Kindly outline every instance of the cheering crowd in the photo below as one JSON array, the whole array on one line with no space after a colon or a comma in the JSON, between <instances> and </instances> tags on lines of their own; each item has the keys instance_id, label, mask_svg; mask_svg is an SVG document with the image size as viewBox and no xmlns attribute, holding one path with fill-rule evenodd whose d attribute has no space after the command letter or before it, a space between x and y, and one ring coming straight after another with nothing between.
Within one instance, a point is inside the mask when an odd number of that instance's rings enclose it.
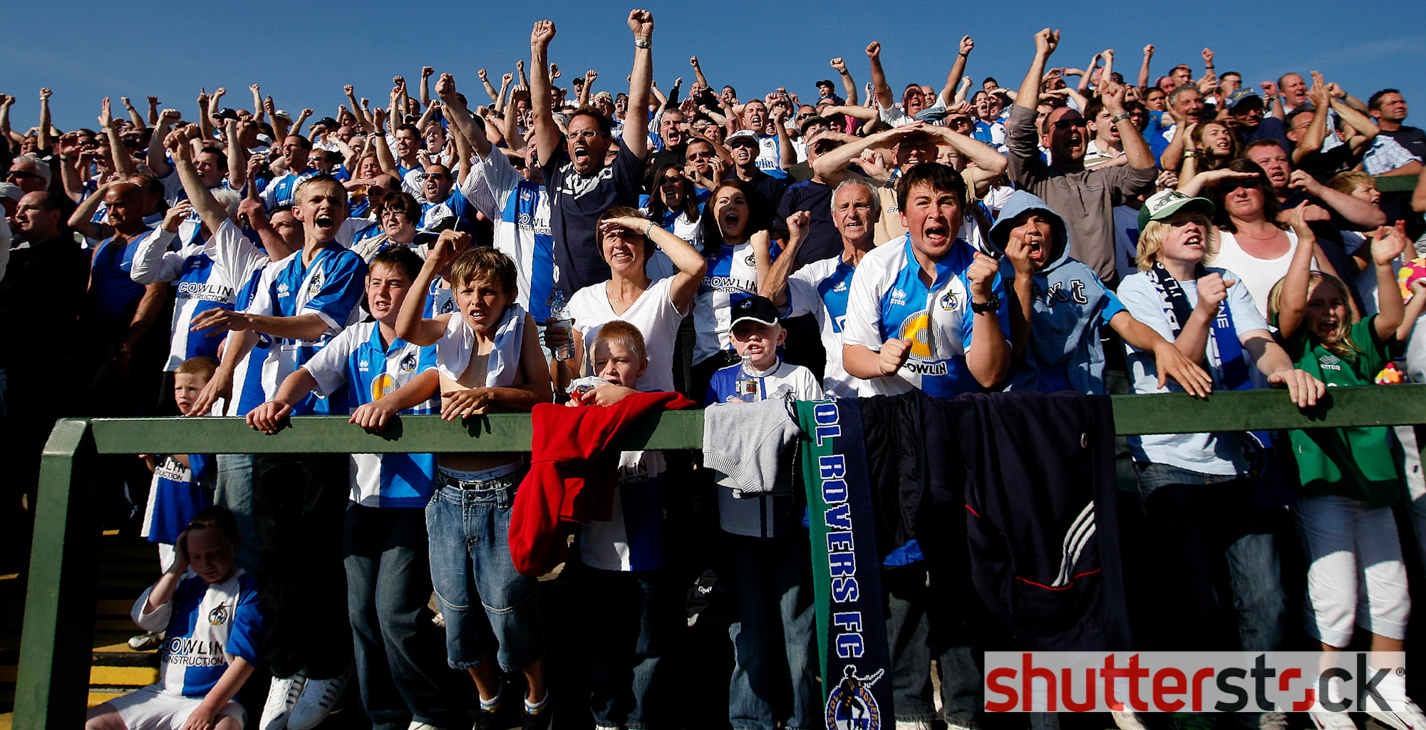
<instances>
[{"instance_id":1,"label":"cheering crowd","mask_svg":"<svg viewBox=\"0 0 1426 730\"><path fill-rule=\"evenodd\" d=\"M0 273L0 388L10 489L2 513L7 536L23 535L50 424L62 416L225 415L275 434L290 415L348 415L355 427L383 430L400 414L439 414L450 421L534 409L536 450L559 447L539 404L559 403L581 425L568 440L661 408L737 408L700 454L622 451L605 463L613 495L575 530L568 556L533 541L521 510L533 489L569 478L518 453L168 455L109 457L94 494L109 519L158 543L163 577L135 603L136 649L159 649L160 683L91 709L89 728L315 728L344 700L378 728L543 727L558 722L605 728L824 726L805 500L753 455L774 413L755 402L1000 392L1191 393L1270 387L1307 409L1331 387L1426 380L1412 327L1426 308L1426 191L1380 194L1377 176L1426 177L1426 132L1406 125L1407 103L1396 89L1358 90L1365 102L1315 72L1255 85L1238 72L1179 65L1155 80L1150 45L1131 84L1106 49L1083 69L1051 67L1059 32L1040 30L1018 89L965 76L976 43L961 38L943 84L890 86L876 41L865 47L871 81L860 89L843 57L808 104L783 87L761 95L713 84L695 55L689 89L654 85L654 18L640 9L627 16L634 49L627 91L599 89L592 69L563 89L547 54L558 33L550 20L534 23L530 58L496 81L481 68L476 85L425 66L416 89L397 76L385 107L346 89L336 116L289 115L253 84L250 109L229 107L225 88L199 95L197 113L103 99L97 130L54 128L43 88L38 126L21 133L15 96L1 95ZM1405 551L1426 551L1426 516L1406 478L1420 469L1390 428L1351 428L1278 433L1276 446L1227 432L1130 437L1123 478L1148 556L1124 556L1139 648L1404 652L1409 610ZM915 538L880 555L897 729L975 728L984 720L979 652L1018 646ZM1369 714L1395 730L1426 724L1398 670L1378 686L1394 709ZM1311 712L1322 730L1353 730L1349 714ZM1287 728L1289 717L1269 711L1245 719L1261 728ZM1182 715L1174 726L1201 727L1207 716ZM1397 534L1396 507L1416 531Z\"/></svg>"}]
</instances>

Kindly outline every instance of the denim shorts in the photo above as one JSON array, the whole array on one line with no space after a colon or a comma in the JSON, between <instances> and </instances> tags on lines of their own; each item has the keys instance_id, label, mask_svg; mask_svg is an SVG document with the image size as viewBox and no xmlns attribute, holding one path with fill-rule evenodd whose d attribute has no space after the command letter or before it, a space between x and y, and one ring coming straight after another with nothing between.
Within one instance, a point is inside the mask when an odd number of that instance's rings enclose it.
<instances>
[{"instance_id":1,"label":"denim shorts","mask_svg":"<svg viewBox=\"0 0 1426 730\"><path fill-rule=\"evenodd\" d=\"M511 558L508 541L511 506L525 469L521 469L480 482L455 485L437 474L437 487L426 509L432 583L446 624L447 660L452 669L467 669L485 662L488 649L495 648L499 666L506 672L519 672L537 660L544 650L539 628L538 578L518 574Z\"/></svg>"}]
</instances>

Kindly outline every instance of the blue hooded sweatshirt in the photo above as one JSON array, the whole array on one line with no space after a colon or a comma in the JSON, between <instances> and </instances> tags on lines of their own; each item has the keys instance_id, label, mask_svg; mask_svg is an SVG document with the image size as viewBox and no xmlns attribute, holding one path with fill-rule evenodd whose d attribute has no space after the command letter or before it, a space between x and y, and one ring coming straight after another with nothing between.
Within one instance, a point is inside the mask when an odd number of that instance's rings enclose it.
<instances>
[{"instance_id":1,"label":"blue hooded sweatshirt","mask_svg":"<svg viewBox=\"0 0 1426 730\"><path fill-rule=\"evenodd\" d=\"M1009 293L1016 273L1010 260L1002 254L1011 233L1031 210L1041 213L1051 224L1052 248L1047 257L1049 263L1034 274L1031 332L1024 355L1013 364L1006 389L1048 392L1071 390L1092 394L1103 394L1104 353L1098 330L1117 314L1126 310L1114 294L1108 290L1090 267L1069 256L1069 233L1064 220L1040 198L1026 191L1015 191L1001 211L997 221L991 229L989 246L1000 258L1001 273Z\"/></svg>"}]
</instances>

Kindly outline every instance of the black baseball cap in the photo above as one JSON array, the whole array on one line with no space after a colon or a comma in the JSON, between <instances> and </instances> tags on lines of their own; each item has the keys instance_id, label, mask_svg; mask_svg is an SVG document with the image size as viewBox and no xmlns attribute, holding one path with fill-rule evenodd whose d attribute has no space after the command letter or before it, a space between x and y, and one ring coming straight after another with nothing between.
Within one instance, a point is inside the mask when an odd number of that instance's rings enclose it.
<instances>
[{"instance_id":1,"label":"black baseball cap","mask_svg":"<svg viewBox=\"0 0 1426 730\"><path fill-rule=\"evenodd\" d=\"M737 326L741 321L750 320L769 326L776 326L780 322L776 307L771 300L765 297L754 295L737 301L732 307L730 329Z\"/></svg>"}]
</instances>

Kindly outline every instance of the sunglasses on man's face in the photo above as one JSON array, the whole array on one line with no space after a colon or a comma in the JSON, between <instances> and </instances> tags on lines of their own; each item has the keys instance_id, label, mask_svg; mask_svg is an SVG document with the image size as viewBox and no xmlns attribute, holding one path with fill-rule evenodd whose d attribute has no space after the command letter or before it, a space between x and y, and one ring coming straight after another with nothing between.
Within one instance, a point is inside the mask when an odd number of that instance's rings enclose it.
<instances>
[{"instance_id":1,"label":"sunglasses on man's face","mask_svg":"<svg viewBox=\"0 0 1426 730\"><path fill-rule=\"evenodd\" d=\"M7 175L7 179L40 179L39 174L21 170L10 170Z\"/></svg>"},{"instance_id":2,"label":"sunglasses on man's face","mask_svg":"<svg viewBox=\"0 0 1426 730\"><path fill-rule=\"evenodd\" d=\"M1076 117L1072 118L1063 118L1053 123L1055 129L1063 131L1074 127L1083 128L1087 128L1087 120L1082 117Z\"/></svg>"}]
</instances>

